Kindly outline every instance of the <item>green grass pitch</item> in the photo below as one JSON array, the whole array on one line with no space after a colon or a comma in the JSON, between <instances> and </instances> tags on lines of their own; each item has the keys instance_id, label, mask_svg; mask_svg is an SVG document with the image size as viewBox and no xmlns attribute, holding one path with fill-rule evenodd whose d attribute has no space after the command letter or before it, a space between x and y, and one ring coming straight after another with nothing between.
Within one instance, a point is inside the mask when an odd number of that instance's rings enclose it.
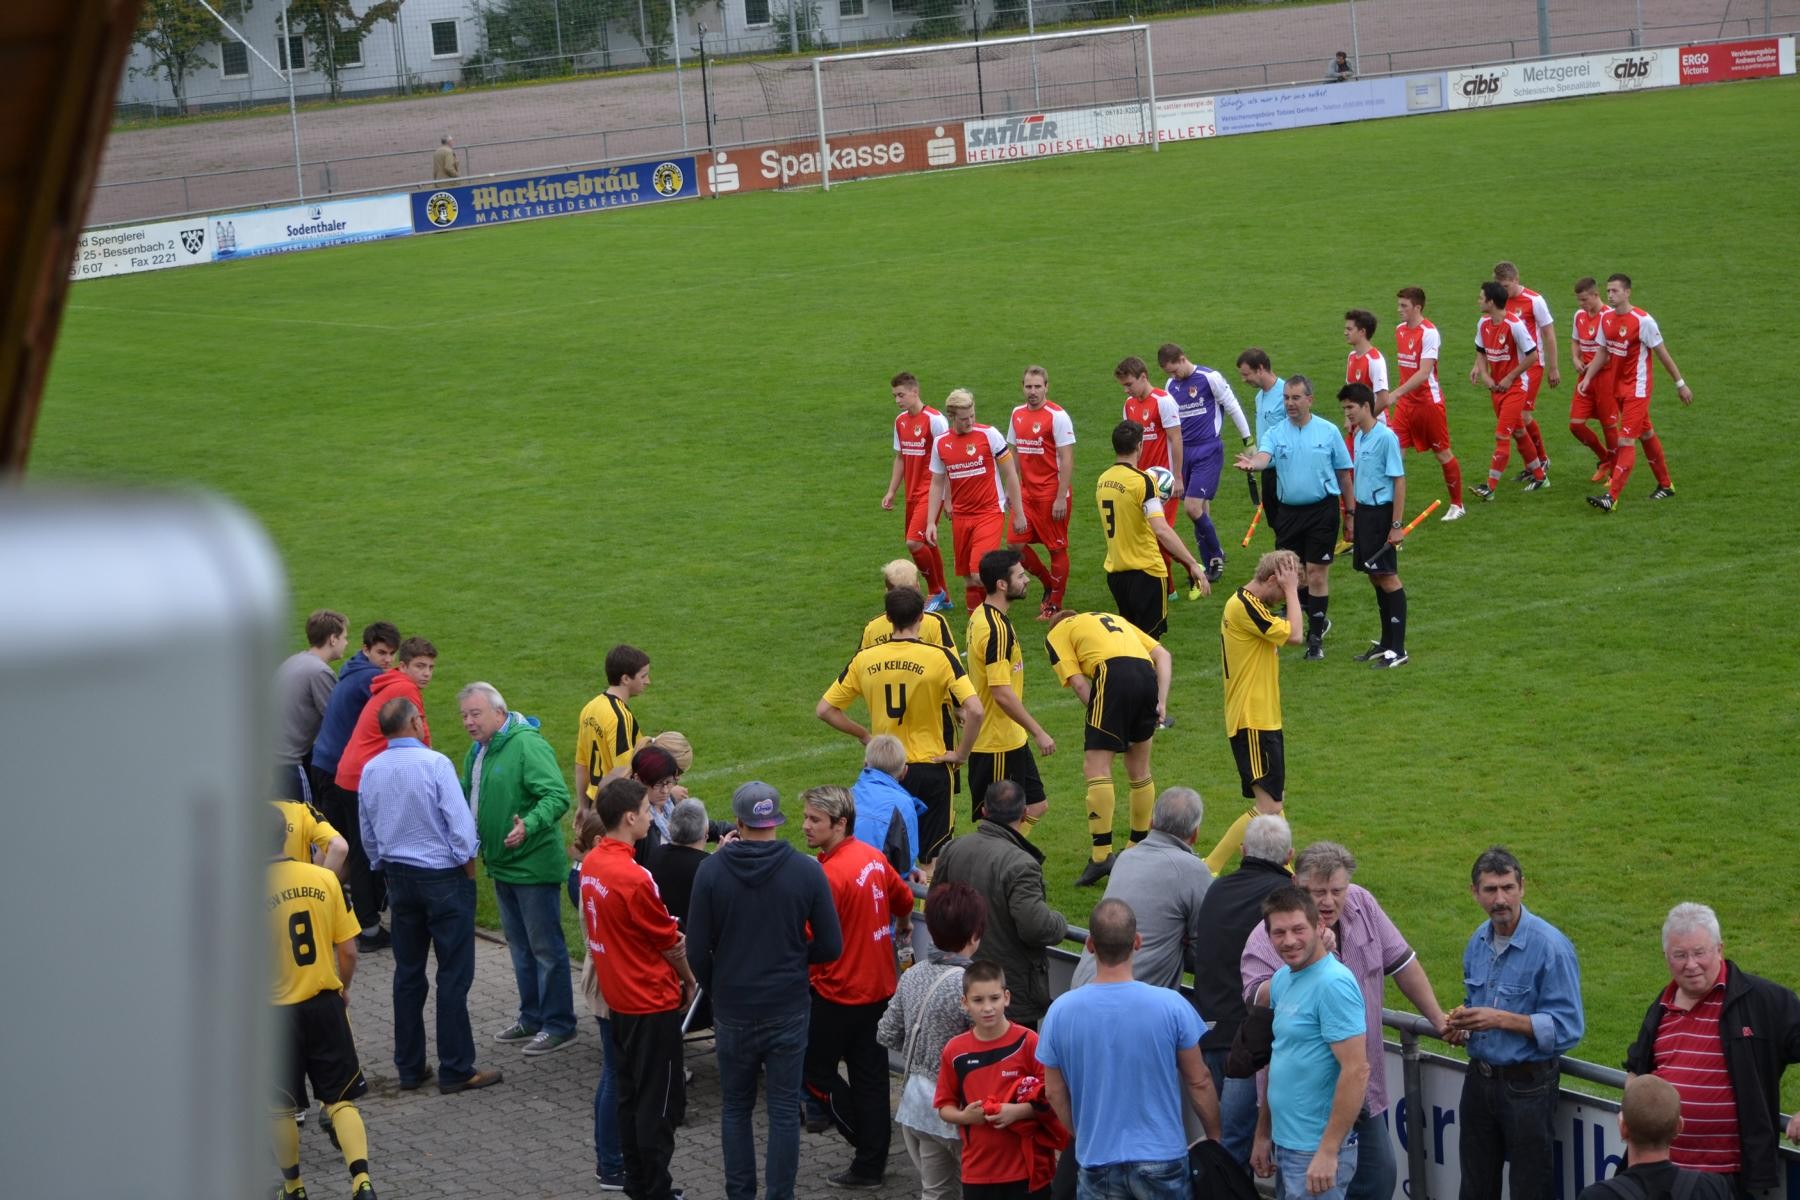
<instances>
[{"instance_id":1,"label":"green grass pitch","mask_svg":"<svg viewBox=\"0 0 1800 1200\"><path fill-rule=\"evenodd\" d=\"M877 506L890 468L888 376L913 369L931 402L964 385L997 425L1016 401L1019 369L1040 361L1079 434L1072 604L1107 606L1091 492L1121 400L1110 366L1172 338L1224 372L1248 344L1336 389L1345 308L1374 309L1389 358L1394 289L1419 284L1441 329L1453 435L1469 484L1480 481L1493 442L1488 402L1465 382L1479 283L1505 257L1553 303L1565 356L1575 277L1629 271L1698 397L1686 411L1659 377L1655 413L1680 495L1652 505L1646 464L1610 518L1582 503L1592 459L1565 432L1568 383L1541 401L1555 488L1525 496L1512 484L1458 525L1424 524L1401 557L1411 603L1410 668L1383 676L1349 662L1375 624L1369 586L1337 566L1328 661L1282 656L1291 815L1298 841L1337 838L1417 948L1446 1006L1459 999L1459 952L1481 915L1466 890L1469 862L1490 842L1507 842L1526 864L1529 905L1573 936L1582 956L1589 1028L1579 1056L1617 1064L1664 972L1657 933L1671 903L1701 898L1720 910L1729 952L1751 970L1800 983L1793 803L1800 762L1791 607L1799 580L1788 398L1800 388L1791 324L1799 83L1784 80L1227 139L785 194L676 205L82 284L74 292L35 447L34 480L209 486L264 520L289 565L296 614L326 605L432 637L442 652L427 700L440 747L461 761L455 688L489 679L572 760L577 710L600 688L604 650L626 640L652 653L654 686L636 705L646 729L681 728L699 747L692 787L720 815L735 782L762 776L785 793L853 776L859 749L815 720L811 709L879 602L878 564L900 552L900 517ZM1220 717L1216 597L1173 613L1174 729L1156 739L1156 783L1196 785L1208 800L1203 850L1242 808ZM1024 618L1028 703L1065 748L1043 765L1054 809L1039 828L1054 902L1081 924L1098 896L1071 886L1084 857L1079 709L1040 653L1035 592ZM1231 586L1249 572L1247 494L1231 479L1218 506ZM1443 493L1434 462L1409 455L1412 509Z\"/></svg>"}]
</instances>

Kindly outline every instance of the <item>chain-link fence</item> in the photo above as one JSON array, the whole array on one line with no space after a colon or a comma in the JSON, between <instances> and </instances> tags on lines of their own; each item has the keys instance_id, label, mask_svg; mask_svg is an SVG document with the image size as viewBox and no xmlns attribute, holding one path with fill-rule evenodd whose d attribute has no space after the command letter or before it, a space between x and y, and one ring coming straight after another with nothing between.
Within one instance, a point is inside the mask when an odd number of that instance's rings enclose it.
<instances>
[{"instance_id":1,"label":"chain-link fence","mask_svg":"<svg viewBox=\"0 0 1800 1200\"><path fill-rule=\"evenodd\" d=\"M132 57L89 217L94 225L428 184L446 137L461 176L510 174L770 140L793 128L796 117L760 85L754 60L1151 18L1158 96L1214 93L1324 78L1335 51L1343 50L1358 74L1377 74L1800 30L1800 0L1354 0L1220 5L1180 0L259 0L163 0Z\"/></svg>"}]
</instances>

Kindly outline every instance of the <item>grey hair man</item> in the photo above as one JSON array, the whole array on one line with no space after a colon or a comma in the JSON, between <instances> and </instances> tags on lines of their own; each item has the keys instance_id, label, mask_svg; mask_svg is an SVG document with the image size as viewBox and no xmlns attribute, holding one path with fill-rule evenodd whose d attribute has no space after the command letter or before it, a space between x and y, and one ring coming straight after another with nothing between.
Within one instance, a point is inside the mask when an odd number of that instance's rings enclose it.
<instances>
[{"instance_id":1,"label":"grey hair man","mask_svg":"<svg viewBox=\"0 0 1800 1200\"><path fill-rule=\"evenodd\" d=\"M455 152L454 138L446 133L441 139L440 144L433 154L433 180L456 179L460 174Z\"/></svg>"},{"instance_id":2,"label":"grey hair man","mask_svg":"<svg viewBox=\"0 0 1800 1200\"><path fill-rule=\"evenodd\" d=\"M670 811L668 841L649 869L667 908L685 928L696 874L707 858L706 846L712 825L703 801L691 797L677 802ZM697 1019L690 1027L704 1027L705 1023Z\"/></svg>"},{"instance_id":3,"label":"grey hair man","mask_svg":"<svg viewBox=\"0 0 1800 1200\"><path fill-rule=\"evenodd\" d=\"M1197 790L1178 786L1164 790L1153 807L1149 835L1123 852L1109 877L1105 898L1125 901L1135 913L1142 943L1133 959L1134 978L1157 986L1178 988L1183 971L1193 969L1192 950L1200 931L1200 909L1213 875L1192 849L1204 815L1204 803ZM1097 967L1093 953L1084 950L1073 976L1074 987L1093 981Z\"/></svg>"},{"instance_id":4,"label":"grey hair man","mask_svg":"<svg viewBox=\"0 0 1800 1200\"><path fill-rule=\"evenodd\" d=\"M1725 957L1720 926L1713 909L1698 903L1681 903L1670 910L1662 930L1663 954L1672 979L1648 1007L1637 1039L1627 1052L1625 1067L1630 1076L1656 1075L1669 1081L1680 1096L1682 1126L1670 1141L1668 1158L1675 1166L1724 1176L1744 1195L1778 1187L1782 1177L1778 1152L1783 1131L1779 1124L1781 1078L1786 1067L1800 1059L1800 997L1784 986L1749 973ZM1800 1142L1800 1115L1784 1128L1788 1140ZM1722 1088L1728 1088L1734 1102L1727 1113L1715 1102ZM1738 1033L1754 1029L1755 1038Z\"/></svg>"},{"instance_id":5,"label":"grey hair man","mask_svg":"<svg viewBox=\"0 0 1800 1200\"><path fill-rule=\"evenodd\" d=\"M1383 1060L1382 1010L1386 981L1391 978L1440 1035L1445 1032L1444 1015L1418 957L1370 892L1350 881L1358 866L1354 855L1339 843L1321 840L1303 849L1294 861L1294 882L1313 899L1321 924L1329 936L1327 946L1352 973L1363 997L1367 1057L1371 1068L1361 1111L1354 1128L1360 1147L1346 1200L1388 1200L1397 1182L1397 1165L1382 1115L1389 1107ZM1270 981L1283 964L1266 924L1253 931L1244 947L1240 967L1247 1002L1267 1006Z\"/></svg>"}]
</instances>

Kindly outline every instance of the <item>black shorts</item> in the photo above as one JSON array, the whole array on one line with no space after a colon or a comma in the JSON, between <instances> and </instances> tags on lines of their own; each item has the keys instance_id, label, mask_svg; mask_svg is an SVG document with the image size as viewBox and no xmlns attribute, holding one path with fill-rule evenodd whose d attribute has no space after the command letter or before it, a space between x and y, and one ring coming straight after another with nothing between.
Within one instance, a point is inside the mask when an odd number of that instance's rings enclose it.
<instances>
[{"instance_id":1,"label":"black shorts","mask_svg":"<svg viewBox=\"0 0 1800 1200\"><path fill-rule=\"evenodd\" d=\"M1019 784L1025 795L1027 806L1043 803L1046 797L1029 740L1016 748L1001 752L972 751L966 767L970 786L972 819L981 820L985 798L992 783L1001 780L1009 780Z\"/></svg>"},{"instance_id":2,"label":"black shorts","mask_svg":"<svg viewBox=\"0 0 1800 1200\"><path fill-rule=\"evenodd\" d=\"M933 861L952 835L954 818L952 800L957 787L956 773L947 764L933 762L908 762L901 785L925 805L925 812L918 816L919 842L918 862L925 863Z\"/></svg>"},{"instance_id":3,"label":"black shorts","mask_svg":"<svg viewBox=\"0 0 1800 1200\"><path fill-rule=\"evenodd\" d=\"M1113 658L1100 663L1092 679L1093 689L1087 712L1084 749L1124 752L1133 744L1149 741L1154 734L1157 723L1157 681L1152 662L1134 658Z\"/></svg>"},{"instance_id":4,"label":"black shorts","mask_svg":"<svg viewBox=\"0 0 1800 1200\"><path fill-rule=\"evenodd\" d=\"M1114 599L1118 614L1149 636L1160 640L1166 632L1168 579L1135 569L1107 573L1108 584Z\"/></svg>"},{"instance_id":5,"label":"black shorts","mask_svg":"<svg viewBox=\"0 0 1800 1200\"><path fill-rule=\"evenodd\" d=\"M1247 800L1254 797L1254 786L1258 785L1275 800L1284 799L1285 777L1284 740L1282 730L1256 730L1245 727L1230 736L1230 743L1240 776L1242 794Z\"/></svg>"},{"instance_id":6,"label":"black shorts","mask_svg":"<svg viewBox=\"0 0 1800 1200\"><path fill-rule=\"evenodd\" d=\"M1353 517L1354 553L1354 569L1373 575L1397 574L1397 555L1395 547L1388 542L1393 520L1393 507L1390 503L1358 505Z\"/></svg>"},{"instance_id":7,"label":"black shorts","mask_svg":"<svg viewBox=\"0 0 1800 1200\"><path fill-rule=\"evenodd\" d=\"M1278 497L1277 474L1273 467L1263 469L1260 496L1264 512L1264 522L1272 533L1281 508Z\"/></svg>"},{"instance_id":8,"label":"black shorts","mask_svg":"<svg viewBox=\"0 0 1800 1200\"><path fill-rule=\"evenodd\" d=\"M1277 549L1292 550L1306 564L1328 564L1333 560L1341 526L1341 512L1339 498L1330 496L1317 503L1309 505L1280 505L1275 532Z\"/></svg>"},{"instance_id":9,"label":"black shorts","mask_svg":"<svg viewBox=\"0 0 1800 1200\"><path fill-rule=\"evenodd\" d=\"M308 1106L306 1086L310 1080L313 1098L323 1105L356 1099L367 1091L343 1001L339 993L327 991L295 1004L276 1005L277 1043L281 1057L275 1080L274 1107L304 1111Z\"/></svg>"}]
</instances>

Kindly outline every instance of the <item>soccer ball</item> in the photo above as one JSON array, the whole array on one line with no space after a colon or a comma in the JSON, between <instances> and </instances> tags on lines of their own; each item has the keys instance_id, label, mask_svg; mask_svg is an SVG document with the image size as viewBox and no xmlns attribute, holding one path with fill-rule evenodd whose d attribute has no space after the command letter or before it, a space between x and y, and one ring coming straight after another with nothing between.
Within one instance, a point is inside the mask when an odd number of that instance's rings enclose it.
<instances>
[{"instance_id":1,"label":"soccer ball","mask_svg":"<svg viewBox=\"0 0 1800 1200\"><path fill-rule=\"evenodd\" d=\"M1164 467L1154 466L1144 472L1154 486L1157 498L1166 500L1171 497L1175 480L1171 471Z\"/></svg>"}]
</instances>

